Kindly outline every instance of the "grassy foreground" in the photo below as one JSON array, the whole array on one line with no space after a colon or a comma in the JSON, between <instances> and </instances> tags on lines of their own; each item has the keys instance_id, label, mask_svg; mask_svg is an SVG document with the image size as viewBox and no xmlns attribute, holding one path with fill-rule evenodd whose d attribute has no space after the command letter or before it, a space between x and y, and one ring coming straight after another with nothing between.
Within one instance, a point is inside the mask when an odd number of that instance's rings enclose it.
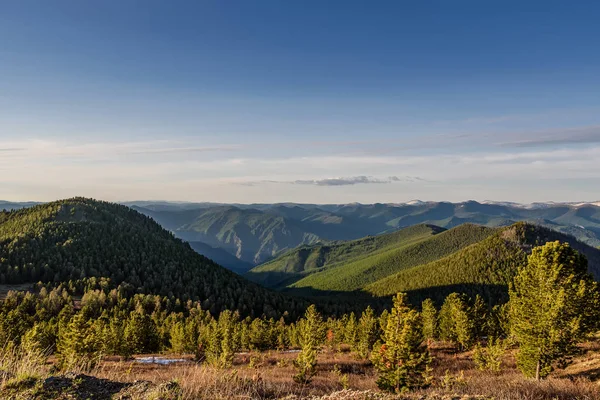
<instances>
[{"instance_id":1,"label":"grassy foreground","mask_svg":"<svg viewBox=\"0 0 600 400\"><path fill-rule=\"evenodd\" d=\"M583 353L567 369L554 372L546 381L538 382L524 378L517 369L511 351L505 355L503 369L500 373L483 372L476 369L470 352L456 353L453 348L443 343L435 343L431 347L435 380L430 388L403 395L387 395L378 390L375 384L375 372L368 361L358 361L345 351L325 351L319 355L318 373L309 385L296 384L292 379L294 372L293 360L297 354L287 352L241 353L236 356L233 368L225 370L216 369L194 362L191 357L185 357L185 362L169 365L147 364L110 358L103 361L91 372L76 371L68 373L55 372L52 359L46 361L14 351L4 350L0 362L0 399L13 399L105 400L112 399L168 400L183 399L331 399L464 399L527 400L590 400L600 398L600 386L596 380L600 378L600 342L591 342L582 346Z\"/></svg>"}]
</instances>

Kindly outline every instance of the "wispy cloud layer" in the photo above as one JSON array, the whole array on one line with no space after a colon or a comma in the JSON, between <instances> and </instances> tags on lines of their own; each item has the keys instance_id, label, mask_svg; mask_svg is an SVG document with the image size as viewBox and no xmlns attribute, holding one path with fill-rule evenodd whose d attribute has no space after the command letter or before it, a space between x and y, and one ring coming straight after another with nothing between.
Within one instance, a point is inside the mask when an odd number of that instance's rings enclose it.
<instances>
[{"instance_id":1,"label":"wispy cloud layer","mask_svg":"<svg viewBox=\"0 0 600 400\"><path fill-rule=\"evenodd\" d=\"M590 126L588 127L569 128L565 129L537 132L525 134L519 139L503 142L499 144L506 147L530 147L556 145L585 144L591 144L600 143L600 126Z\"/></svg>"},{"instance_id":2,"label":"wispy cloud layer","mask_svg":"<svg viewBox=\"0 0 600 400\"><path fill-rule=\"evenodd\" d=\"M297 180L292 183L296 184L305 185L328 186L343 186L361 184L386 184L399 179L396 177L391 177L386 179L382 179L366 176L355 176L353 177L349 177L331 178L315 180Z\"/></svg>"},{"instance_id":3,"label":"wispy cloud layer","mask_svg":"<svg viewBox=\"0 0 600 400\"><path fill-rule=\"evenodd\" d=\"M361 176L346 177L334 178L319 179L305 180L297 180L289 183L304 185L329 186L346 186L360 184L387 184L397 182L405 182L426 181L422 178L418 177L409 177L409 176L401 178L396 176L392 176L385 178L378 178L370 176L366 176Z\"/></svg>"}]
</instances>

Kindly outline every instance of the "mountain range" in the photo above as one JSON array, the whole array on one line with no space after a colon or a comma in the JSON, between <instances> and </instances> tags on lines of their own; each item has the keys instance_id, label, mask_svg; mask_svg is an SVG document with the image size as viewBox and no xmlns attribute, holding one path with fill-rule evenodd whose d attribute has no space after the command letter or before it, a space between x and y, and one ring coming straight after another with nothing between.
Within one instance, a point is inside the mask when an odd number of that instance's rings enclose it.
<instances>
[{"instance_id":1,"label":"mountain range","mask_svg":"<svg viewBox=\"0 0 600 400\"><path fill-rule=\"evenodd\" d=\"M29 284L64 285L74 293L93 288L114 288L126 294L155 294L175 302L199 301L203 308L215 313L225 309L237 310L244 315L297 315L306 307L308 297L332 313L367 304L384 305L395 292L406 292L415 303L428 296L439 302L451 291L479 295L494 303L505 300L508 284L533 247L551 241L566 242L587 257L590 272L598 279L600 275L600 250L564 233L536 224L521 222L499 227L465 223L449 228L429 223L417 223L398 229L393 226L428 218L449 225L468 216L480 222L494 210L501 211L509 206L441 203L397 206L381 205L351 205L323 207L292 205L277 205L261 209L216 205L199 208L172 210L133 207L82 198L76 198L0 212L0 286ZM371 233L393 219L388 233L368 234L358 239L325 240L306 229L325 226L324 231L346 238L359 233L339 229L360 220ZM562 206L534 209L554 214L556 220L566 220L566 215L594 222L596 206ZM250 256L257 262L256 254L273 259L256 266L241 259ZM221 266L220 262L229 264L234 273ZM236 250L239 258L228 252L227 247ZM451 211L451 220L439 219ZM218 248L205 243L210 242L225 245ZM211 253L212 260L197 253ZM154 220L163 220L162 227ZM258 254L253 250L260 243Z\"/></svg>"},{"instance_id":2,"label":"mountain range","mask_svg":"<svg viewBox=\"0 0 600 400\"><path fill-rule=\"evenodd\" d=\"M448 229L466 223L472 223L490 227L508 226L519 221L526 221L574 236L579 240L594 247L600 246L600 203L542 203L524 204L487 201L483 202L469 201L460 203L416 201L406 203L392 204L300 204L290 203L268 204L227 204L138 201L124 204L150 217L182 239L191 243L193 248L210 258L218 260L225 266L239 273L245 273L253 267L269 261L291 249L304 245L325 244L362 238L369 235L379 235L418 224L429 224ZM27 207L34 203L18 203L0 202L0 209Z\"/></svg>"},{"instance_id":3,"label":"mountain range","mask_svg":"<svg viewBox=\"0 0 600 400\"><path fill-rule=\"evenodd\" d=\"M201 242L213 248L223 249L249 266L260 265L298 246L320 243L327 244L338 241L354 240L367 236L387 233L418 224L429 224L448 229L466 223L472 223L490 227L508 226L519 221L529 222L571 235L583 242L595 247L600 246L600 207L593 204L561 204L549 203L526 206L510 204L467 202L460 203L415 201L408 204L369 204L315 205L311 204L233 205L202 204L197 206L168 204L139 206L133 205L134 209L151 217L180 238L190 242ZM240 267L226 261L225 266L240 271Z\"/></svg>"}]
</instances>

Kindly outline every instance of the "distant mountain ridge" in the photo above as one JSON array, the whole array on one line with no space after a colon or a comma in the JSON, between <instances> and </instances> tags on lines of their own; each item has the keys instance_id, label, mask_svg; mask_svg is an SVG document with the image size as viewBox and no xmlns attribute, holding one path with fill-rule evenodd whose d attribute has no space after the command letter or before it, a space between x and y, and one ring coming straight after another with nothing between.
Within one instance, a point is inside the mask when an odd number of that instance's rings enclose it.
<instances>
[{"instance_id":1,"label":"distant mountain ridge","mask_svg":"<svg viewBox=\"0 0 600 400\"><path fill-rule=\"evenodd\" d=\"M472 223L490 227L508 226L519 221L530 222L568 234L594 247L600 247L600 202L546 203L521 204L508 202L472 201L457 203L414 200L406 203L346 204L297 204L293 203L257 204L176 203L151 201L131 202L125 203L138 211L151 217L178 237L190 242L200 242L212 248L224 250L247 265L255 266L266 262L298 246L319 243L325 244L336 241L361 239L366 236L387 233L418 224L430 224L448 229L466 223ZM223 263L227 267L240 271L233 259ZM19 203L5 203L5 208L20 207Z\"/></svg>"}]
</instances>

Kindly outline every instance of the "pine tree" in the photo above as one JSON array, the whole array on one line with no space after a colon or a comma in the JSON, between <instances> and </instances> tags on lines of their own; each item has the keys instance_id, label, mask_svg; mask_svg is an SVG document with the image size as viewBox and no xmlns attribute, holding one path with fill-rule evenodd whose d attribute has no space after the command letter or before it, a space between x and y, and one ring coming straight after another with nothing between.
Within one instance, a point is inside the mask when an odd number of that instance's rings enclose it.
<instances>
[{"instance_id":1,"label":"pine tree","mask_svg":"<svg viewBox=\"0 0 600 400\"><path fill-rule=\"evenodd\" d=\"M283 351L288 348L289 342L285 321L282 316L276 324L274 328L276 339L276 345L277 350Z\"/></svg>"},{"instance_id":2,"label":"pine tree","mask_svg":"<svg viewBox=\"0 0 600 400\"><path fill-rule=\"evenodd\" d=\"M534 248L528 259L528 264L519 270L509 291L510 299L510 324L511 332L519 346L517 360L519 368L527 376L539 379L549 375L555 362L562 364L576 351L576 345L598 328L598 307L600 303L597 284L587 270L587 259L567 244L556 241Z\"/></svg>"},{"instance_id":3,"label":"pine tree","mask_svg":"<svg viewBox=\"0 0 600 400\"><path fill-rule=\"evenodd\" d=\"M473 323L474 335L476 339L481 337L485 335L486 326L486 322L488 315L488 308L485 302L481 296L477 294L473 303L470 309L470 313Z\"/></svg>"},{"instance_id":4,"label":"pine tree","mask_svg":"<svg viewBox=\"0 0 600 400\"><path fill-rule=\"evenodd\" d=\"M101 354L102 344L100 335L98 335L91 322L86 320L85 315L81 312L74 315L70 322L59 331L58 348L60 365L67 370L74 367L86 369L91 368L98 363Z\"/></svg>"},{"instance_id":5,"label":"pine tree","mask_svg":"<svg viewBox=\"0 0 600 400\"><path fill-rule=\"evenodd\" d=\"M356 349L357 344L358 340L358 324L355 313L353 312L349 314L347 323L344 330L344 342L352 349Z\"/></svg>"},{"instance_id":6,"label":"pine tree","mask_svg":"<svg viewBox=\"0 0 600 400\"><path fill-rule=\"evenodd\" d=\"M22 343L23 348L43 354L51 354L56 350L57 332L57 326L47 321L42 321L37 323L23 336Z\"/></svg>"},{"instance_id":7,"label":"pine tree","mask_svg":"<svg viewBox=\"0 0 600 400\"><path fill-rule=\"evenodd\" d=\"M373 309L369 306L362 314L358 324L358 341L356 347L356 353L360 359L367 359L370 353L380 336L378 320L375 316Z\"/></svg>"},{"instance_id":8,"label":"pine tree","mask_svg":"<svg viewBox=\"0 0 600 400\"><path fill-rule=\"evenodd\" d=\"M178 321L171 326L170 333L170 339L171 349L174 353L181 354L185 353L189 346L187 342L185 323L184 321Z\"/></svg>"},{"instance_id":9,"label":"pine tree","mask_svg":"<svg viewBox=\"0 0 600 400\"><path fill-rule=\"evenodd\" d=\"M108 354L120 355L125 358L129 358L132 353L130 347L124 339L125 334L124 333L125 329L123 321L120 317L117 316L110 319L109 323L105 327L103 335L104 352Z\"/></svg>"},{"instance_id":10,"label":"pine tree","mask_svg":"<svg viewBox=\"0 0 600 400\"><path fill-rule=\"evenodd\" d=\"M458 344L461 350L467 350L473 345L475 337L475 324L472 317L466 296L458 293L451 293L445 300L440 312L439 318L440 322L440 334L441 338Z\"/></svg>"},{"instance_id":11,"label":"pine tree","mask_svg":"<svg viewBox=\"0 0 600 400\"><path fill-rule=\"evenodd\" d=\"M312 378L316 373L317 357L320 350L321 346L325 339L325 328L322 317L318 312L315 306L311 305L306 311L305 316L298 322L297 326L301 350L295 362L297 373L294 377L294 380L299 383L306 384L310 382Z\"/></svg>"},{"instance_id":12,"label":"pine tree","mask_svg":"<svg viewBox=\"0 0 600 400\"><path fill-rule=\"evenodd\" d=\"M380 389L398 393L413 389L427 386L431 381L429 365L431 361L428 349L423 345L422 321L418 312L412 309L407 305L406 294L400 292L394 299L394 305L387 319L387 325L383 333L383 342L378 351L374 351L372 355L372 361L379 373L377 384Z\"/></svg>"},{"instance_id":13,"label":"pine tree","mask_svg":"<svg viewBox=\"0 0 600 400\"><path fill-rule=\"evenodd\" d=\"M135 311L131 313L124 330L124 338L126 349L126 353L130 354L141 353L149 353L157 351L160 342L156 325L150 316L146 314L144 310L139 306Z\"/></svg>"},{"instance_id":14,"label":"pine tree","mask_svg":"<svg viewBox=\"0 0 600 400\"><path fill-rule=\"evenodd\" d=\"M240 349L241 339L241 332L238 327L238 323L239 315L228 310L224 310L219 316L218 320L214 320L210 323L208 331L208 342L206 348L206 357L208 362L212 365L219 368L231 368L235 354Z\"/></svg>"},{"instance_id":15,"label":"pine tree","mask_svg":"<svg viewBox=\"0 0 600 400\"><path fill-rule=\"evenodd\" d=\"M492 337L488 338L486 347L481 346L481 344L476 345L473 351L473 359L478 369L495 372L499 372L501 369L502 361L507 345L506 341Z\"/></svg>"},{"instance_id":16,"label":"pine tree","mask_svg":"<svg viewBox=\"0 0 600 400\"><path fill-rule=\"evenodd\" d=\"M503 338L507 338L510 332L509 319L509 309L510 304L506 303L502 305L495 305L491 310L486 319L486 333L488 337Z\"/></svg>"},{"instance_id":17,"label":"pine tree","mask_svg":"<svg viewBox=\"0 0 600 400\"><path fill-rule=\"evenodd\" d=\"M428 341L432 340L436 340L438 337L438 318L437 311L434 304L432 300L428 298L422 302L421 314L423 325L423 332L424 336Z\"/></svg>"},{"instance_id":18,"label":"pine tree","mask_svg":"<svg viewBox=\"0 0 600 400\"><path fill-rule=\"evenodd\" d=\"M250 323L249 328L249 350L255 350L260 351L267 350L271 346L270 339L270 331L268 323L262 319L256 318Z\"/></svg>"}]
</instances>

